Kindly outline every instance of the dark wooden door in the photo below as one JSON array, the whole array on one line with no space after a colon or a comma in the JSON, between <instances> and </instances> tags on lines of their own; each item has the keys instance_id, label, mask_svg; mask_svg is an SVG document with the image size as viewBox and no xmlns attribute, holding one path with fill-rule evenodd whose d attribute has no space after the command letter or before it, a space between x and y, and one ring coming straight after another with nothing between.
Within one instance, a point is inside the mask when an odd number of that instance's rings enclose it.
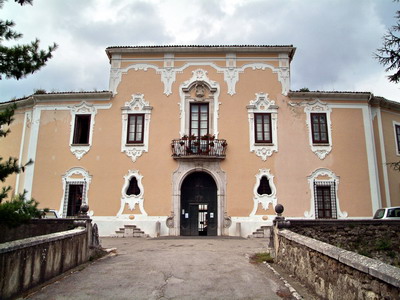
<instances>
[{"instance_id":1,"label":"dark wooden door","mask_svg":"<svg viewBox=\"0 0 400 300\"><path fill-rule=\"evenodd\" d=\"M181 235L197 236L200 235L213 236L217 235L218 224L217 199L217 188L214 180L209 174L202 172L197 172L189 175L183 182L181 190L181 223L180 225Z\"/></svg>"},{"instance_id":2,"label":"dark wooden door","mask_svg":"<svg viewBox=\"0 0 400 300\"><path fill-rule=\"evenodd\" d=\"M83 185L81 184L70 184L69 187L68 203L67 216L75 216L79 214L80 208L82 204L83 189Z\"/></svg>"}]
</instances>

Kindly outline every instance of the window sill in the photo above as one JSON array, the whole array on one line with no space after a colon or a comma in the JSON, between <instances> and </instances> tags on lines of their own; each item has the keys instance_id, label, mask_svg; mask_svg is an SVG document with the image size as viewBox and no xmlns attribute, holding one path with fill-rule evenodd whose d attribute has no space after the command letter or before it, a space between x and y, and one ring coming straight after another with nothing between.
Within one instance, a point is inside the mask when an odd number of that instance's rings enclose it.
<instances>
[{"instance_id":1,"label":"window sill","mask_svg":"<svg viewBox=\"0 0 400 300\"><path fill-rule=\"evenodd\" d=\"M328 146L332 146L328 143L314 143L311 145L316 146L321 146L325 147Z\"/></svg>"},{"instance_id":2,"label":"window sill","mask_svg":"<svg viewBox=\"0 0 400 300\"><path fill-rule=\"evenodd\" d=\"M90 144L71 144L71 147L84 146L90 146Z\"/></svg>"},{"instance_id":3,"label":"window sill","mask_svg":"<svg viewBox=\"0 0 400 300\"><path fill-rule=\"evenodd\" d=\"M125 146L128 147L143 146L145 146L145 144L143 143L126 143Z\"/></svg>"},{"instance_id":4,"label":"window sill","mask_svg":"<svg viewBox=\"0 0 400 300\"><path fill-rule=\"evenodd\" d=\"M274 146L274 144L272 143L254 143L255 146Z\"/></svg>"}]
</instances>

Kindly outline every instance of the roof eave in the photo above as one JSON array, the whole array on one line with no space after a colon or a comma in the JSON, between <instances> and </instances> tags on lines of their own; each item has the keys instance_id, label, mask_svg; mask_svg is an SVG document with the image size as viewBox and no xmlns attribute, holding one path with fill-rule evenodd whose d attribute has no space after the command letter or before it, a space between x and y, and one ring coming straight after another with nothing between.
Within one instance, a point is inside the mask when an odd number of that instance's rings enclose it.
<instances>
[{"instance_id":1,"label":"roof eave","mask_svg":"<svg viewBox=\"0 0 400 300\"><path fill-rule=\"evenodd\" d=\"M292 91L288 93L288 97L294 100L312 100L318 98L329 100L345 100L362 101L366 101L370 100L373 94L369 92L324 92L316 91L306 92Z\"/></svg>"}]
</instances>

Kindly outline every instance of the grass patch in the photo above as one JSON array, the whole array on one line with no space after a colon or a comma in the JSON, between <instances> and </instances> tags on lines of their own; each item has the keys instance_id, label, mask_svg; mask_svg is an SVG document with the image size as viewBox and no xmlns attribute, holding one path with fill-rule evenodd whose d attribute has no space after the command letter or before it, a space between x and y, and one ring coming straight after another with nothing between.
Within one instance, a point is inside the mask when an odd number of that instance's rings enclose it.
<instances>
[{"instance_id":1,"label":"grass patch","mask_svg":"<svg viewBox=\"0 0 400 300\"><path fill-rule=\"evenodd\" d=\"M264 262L273 263L274 260L273 259L270 254L271 253L265 252L261 252L263 253L257 253L251 256L250 259L252 263L262 263Z\"/></svg>"}]
</instances>

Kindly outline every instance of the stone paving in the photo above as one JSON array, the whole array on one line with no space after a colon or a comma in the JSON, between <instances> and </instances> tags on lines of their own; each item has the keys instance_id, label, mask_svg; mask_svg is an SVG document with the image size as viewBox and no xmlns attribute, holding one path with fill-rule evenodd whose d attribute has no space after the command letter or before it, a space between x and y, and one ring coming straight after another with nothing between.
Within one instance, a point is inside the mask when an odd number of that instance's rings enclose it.
<instances>
[{"instance_id":1,"label":"stone paving","mask_svg":"<svg viewBox=\"0 0 400 300\"><path fill-rule=\"evenodd\" d=\"M117 247L116 254L101 259L45 287L30 296L26 299L177 299L294 299L288 288L275 273L264 265L251 264L249 258L252 254L265 251L265 239L217 238L162 238L156 239L136 238L101 238L102 247L108 248Z\"/></svg>"}]
</instances>

